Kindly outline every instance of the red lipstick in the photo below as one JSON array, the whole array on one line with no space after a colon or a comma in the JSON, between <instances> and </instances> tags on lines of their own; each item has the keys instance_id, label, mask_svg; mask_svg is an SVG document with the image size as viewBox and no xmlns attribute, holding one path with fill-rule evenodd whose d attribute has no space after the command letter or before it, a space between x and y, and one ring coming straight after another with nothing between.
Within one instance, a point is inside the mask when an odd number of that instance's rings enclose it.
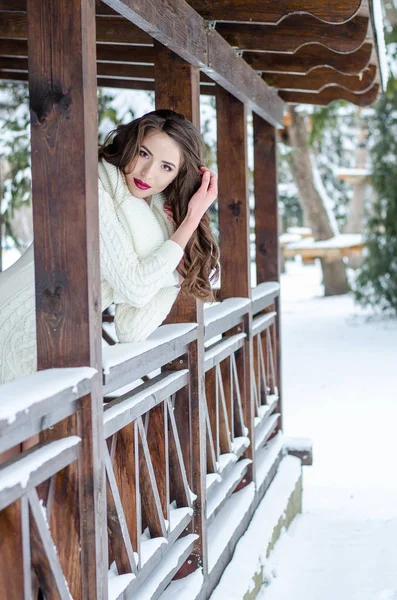
<instances>
[{"instance_id":1,"label":"red lipstick","mask_svg":"<svg viewBox=\"0 0 397 600\"><path fill-rule=\"evenodd\" d=\"M152 187L147 184L146 184L140 180L135 178L134 177L134 182L136 186L137 187L142 190L147 190L151 188Z\"/></svg>"}]
</instances>

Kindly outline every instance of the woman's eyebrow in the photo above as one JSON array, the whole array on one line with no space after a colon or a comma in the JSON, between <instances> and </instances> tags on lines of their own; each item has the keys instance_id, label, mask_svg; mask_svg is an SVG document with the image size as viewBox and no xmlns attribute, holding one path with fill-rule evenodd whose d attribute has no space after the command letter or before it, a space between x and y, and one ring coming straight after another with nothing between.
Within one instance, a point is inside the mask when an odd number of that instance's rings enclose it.
<instances>
[{"instance_id":1,"label":"woman's eyebrow","mask_svg":"<svg viewBox=\"0 0 397 600\"><path fill-rule=\"evenodd\" d=\"M146 146L142 145L141 146L146 152L152 156L154 155L152 153ZM176 167L177 166L173 163L168 161L164 161L164 159L162 162L169 165L174 167L175 169Z\"/></svg>"}]
</instances>

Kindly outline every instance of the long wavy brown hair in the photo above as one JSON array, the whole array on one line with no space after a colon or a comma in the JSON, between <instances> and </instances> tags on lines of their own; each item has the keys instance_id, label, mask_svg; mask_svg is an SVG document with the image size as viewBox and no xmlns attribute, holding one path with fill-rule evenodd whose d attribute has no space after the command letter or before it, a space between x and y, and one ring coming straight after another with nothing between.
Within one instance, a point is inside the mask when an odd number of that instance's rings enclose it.
<instances>
[{"instance_id":1,"label":"long wavy brown hair","mask_svg":"<svg viewBox=\"0 0 397 600\"><path fill-rule=\"evenodd\" d=\"M201 185L202 178L198 167L203 166L204 145L200 134L193 124L183 115L170 110L155 110L127 124L119 125L116 129L110 132L99 149L99 160L104 159L115 166L124 174L126 168L138 155L144 137L152 130L164 132L177 142L181 151L182 160L177 176L164 191L168 205L172 208L175 225L178 227L186 216L189 200ZM219 278L219 248L211 231L209 214L205 213L200 222L198 227L191 237L185 249L183 263L177 268L184 278L181 289L200 300L213 301L214 297L211 284Z\"/></svg>"}]
</instances>

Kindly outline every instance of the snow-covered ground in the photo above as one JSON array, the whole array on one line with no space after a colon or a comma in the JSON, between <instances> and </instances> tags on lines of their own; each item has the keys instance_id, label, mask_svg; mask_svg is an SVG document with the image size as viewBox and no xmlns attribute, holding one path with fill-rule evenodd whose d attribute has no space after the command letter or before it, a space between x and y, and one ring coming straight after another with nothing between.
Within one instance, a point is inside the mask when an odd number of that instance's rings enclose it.
<instances>
[{"instance_id":1,"label":"snow-covered ground","mask_svg":"<svg viewBox=\"0 0 397 600\"><path fill-rule=\"evenodd\" d=\"M368 319L368 314L355 306L350 296L323 298L318 266L303 267L290 263L282 282L282 306L284 429L287 435L312 437L314 444L314 465L304 468L304 509L277 544L267 566L267 580L259 596L260 600L397 600L397 469L396 465L397 385L397 322L378 318Z\"/></svg>"}]
</instances>

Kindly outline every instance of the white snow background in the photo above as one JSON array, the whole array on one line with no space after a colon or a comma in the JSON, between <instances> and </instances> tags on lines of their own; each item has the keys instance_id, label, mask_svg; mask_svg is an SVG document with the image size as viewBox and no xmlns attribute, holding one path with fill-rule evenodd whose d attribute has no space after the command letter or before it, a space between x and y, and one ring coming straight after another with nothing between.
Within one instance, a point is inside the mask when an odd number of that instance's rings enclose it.
<instances>
[{"instance_id":1,"label":"white snow background","mask_svg":"<svg viewBox=\"0 0 397 600\"><path fill-rule=\"evenodd\" d=\"M397 499L396 470L397 378L397 321L372 316L355 305L350 295L323 298L320 268L289 262L281 284L282 312L284 431L287 436L311 437L314 444L314 465L303 469L304 484L303 513L296 518L288 531L282 535L266 565L266 579L257 600L397 600Z\"/></svg>"}]
</instances>

